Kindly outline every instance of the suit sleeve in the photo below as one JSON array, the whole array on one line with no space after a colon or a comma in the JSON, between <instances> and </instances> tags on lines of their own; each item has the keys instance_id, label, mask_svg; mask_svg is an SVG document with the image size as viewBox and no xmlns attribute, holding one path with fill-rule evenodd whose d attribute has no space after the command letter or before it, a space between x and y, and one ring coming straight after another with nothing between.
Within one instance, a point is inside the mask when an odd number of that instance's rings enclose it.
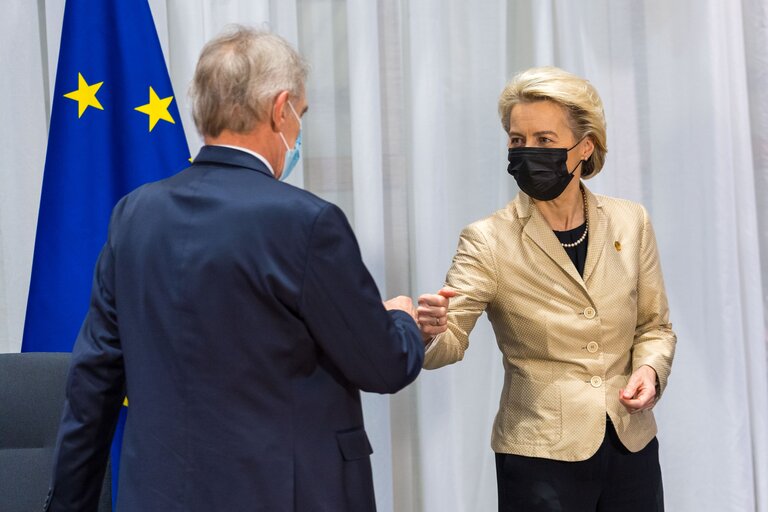
<instances>
[{"instance_id":1,"label":"suit sleeve","mask_svg":"<svg viewBox=\"0 0 768 512\"><path fill-rule=\"evenodd\" d=\"M638 315L633 350L633 370L643 365L651 366L656 371L659 389L658 397L664 392L670 372L676 345L676 336L669 321L669 310L654 232L645 209L643 209L644 222L640 253L640 266L638 278Z\"/></svg>"},{"instance_id":2,"label":"suit sleeve","mask_svg":"<svg viewBox=\"0 0 768 512\"><path fill-rule=\"evenodd\" d=\"M344 214L335 205L326 205L319 214L312 230L299 306L299 310L310 333L330 360L352 384L365 391L384 393L394 393L412 382L420 372L424 351L421 335L411 316L401 311L388 312L383 305L378 289L362 261L358 245Z\"/></svg>"},{"instance_id":3,"label":"suit sleeve","mask_svg":"<svg viewBox=\"0 0 768 512\"><path fill-rule=\"evenodd\" d=\"M435 338L427 349L425 359L425 369L435 369L462 360L469 343L469 335L479 317L496 295L497 285L496 265L483 233L474 226L469 226L462 231L454 258L446 279L447 286L459 294L451 299L449 308L447 330Z\"/></svg>"},{"instance_id":4,"label":"suit sleeve","mask_svg":"<svg viewBox=\"0 0 768 512\"><path fill-rule=\"evenodd\" d=\"M74 347L66 388L66 399L54 459L54 470L48 508L51 512L76 511L96 511L112 438L123 399L125 387L123 360L118 331L114 292L114 255L108 242L103 248L98 259L94 274L90 306Z\"/></svg>"}]
</instances>

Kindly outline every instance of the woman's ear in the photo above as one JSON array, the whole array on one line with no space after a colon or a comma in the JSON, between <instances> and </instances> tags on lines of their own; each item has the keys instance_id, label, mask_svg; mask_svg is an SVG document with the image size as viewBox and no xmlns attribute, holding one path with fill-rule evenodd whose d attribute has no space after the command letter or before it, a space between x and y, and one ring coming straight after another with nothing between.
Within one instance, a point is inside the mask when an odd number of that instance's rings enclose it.
<instances>
[{"instance_id":1,"label":"woman's ear","mask_svg":"<svg viewBox=\"0 0 768 512\"><path fill-rule=\"evenodd\" d=\"M582 152L581 159L585 161L589 159L594 151L595 148L593 140L591 135L586 136L582 145Z\"/></svg>"}]
</instances>

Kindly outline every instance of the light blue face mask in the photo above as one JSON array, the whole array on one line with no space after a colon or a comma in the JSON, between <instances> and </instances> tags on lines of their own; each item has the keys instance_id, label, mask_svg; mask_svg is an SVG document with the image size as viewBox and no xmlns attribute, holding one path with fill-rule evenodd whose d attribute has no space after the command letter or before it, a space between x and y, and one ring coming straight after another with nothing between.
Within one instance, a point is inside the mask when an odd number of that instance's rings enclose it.
<instances>
[{"instance_id":1,"label":"light blue face mask","mask_svg":"<svg viewBox=\"0 0 768 512\"><path fill-rule=\"evenodd\" d=\"M284 165L282 173L280 177L280 181L285 181L291 173L297 164L300 158L301 140L301 120L295 110L290 101L287 102L293 114L296 118L299 124L299 132L293 149L289 147L285 138L281 132L279 133L286 147L286 151L284 161Z\"/></svg>"}]
</instances>

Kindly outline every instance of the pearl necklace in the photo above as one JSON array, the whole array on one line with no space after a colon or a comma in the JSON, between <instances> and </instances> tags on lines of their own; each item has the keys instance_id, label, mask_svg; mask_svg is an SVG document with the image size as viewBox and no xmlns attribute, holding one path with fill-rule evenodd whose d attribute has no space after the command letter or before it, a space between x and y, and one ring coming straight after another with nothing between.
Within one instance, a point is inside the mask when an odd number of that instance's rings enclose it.
<instances>
[{"instance_id":1,"label":"pearl necklace","mask_svg":"<svg viewBox=\"0 0 768 512\"><path fill-rule=\"evenodd\" d=\"M586 239L588 232L589 226L588 209L587 198L585 193L583 189L581 191L583 199L584 213L585 221L586 225L583 233L580 238L576 241L571 243L562 243L561 241L561 246L565 248L571 248L575 247L579 245Z\"/></svg>"}]
</instances>

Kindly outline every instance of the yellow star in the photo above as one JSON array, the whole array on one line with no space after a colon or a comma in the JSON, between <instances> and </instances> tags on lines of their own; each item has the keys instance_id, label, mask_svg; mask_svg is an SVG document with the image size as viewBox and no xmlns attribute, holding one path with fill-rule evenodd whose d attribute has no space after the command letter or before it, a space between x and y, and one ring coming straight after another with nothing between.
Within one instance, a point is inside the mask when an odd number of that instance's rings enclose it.
<instances>
[{"instance_id":1,"label":"yellow star","mask_svg":"<svg viewBox=\"0 0 768 512\"><path fill-rule=\"evenodd\" d=\"M96 97L97 92L104 82L100 82L93 85L88 84L80 73L78 73L78 89L64 95L64 97L78 102L78 118L80 118L88 107L94 107L98 109L103 110L102 106Z\"/></svg>"},{"instance_id":2,"label":"yellow star","mask_svg":"<svg viewBox=\"0 0 768 512\"><path fill-rule=\"evenodd\" d=\"M159 120L164 120L173 124L176 123L168 111L168 108L173 99L173 95L165 98L159 98L151 86L149 88L149 103L135 108L136 110L149 116L149 131L151 132Z\"/></svg>"}]
</instances>

